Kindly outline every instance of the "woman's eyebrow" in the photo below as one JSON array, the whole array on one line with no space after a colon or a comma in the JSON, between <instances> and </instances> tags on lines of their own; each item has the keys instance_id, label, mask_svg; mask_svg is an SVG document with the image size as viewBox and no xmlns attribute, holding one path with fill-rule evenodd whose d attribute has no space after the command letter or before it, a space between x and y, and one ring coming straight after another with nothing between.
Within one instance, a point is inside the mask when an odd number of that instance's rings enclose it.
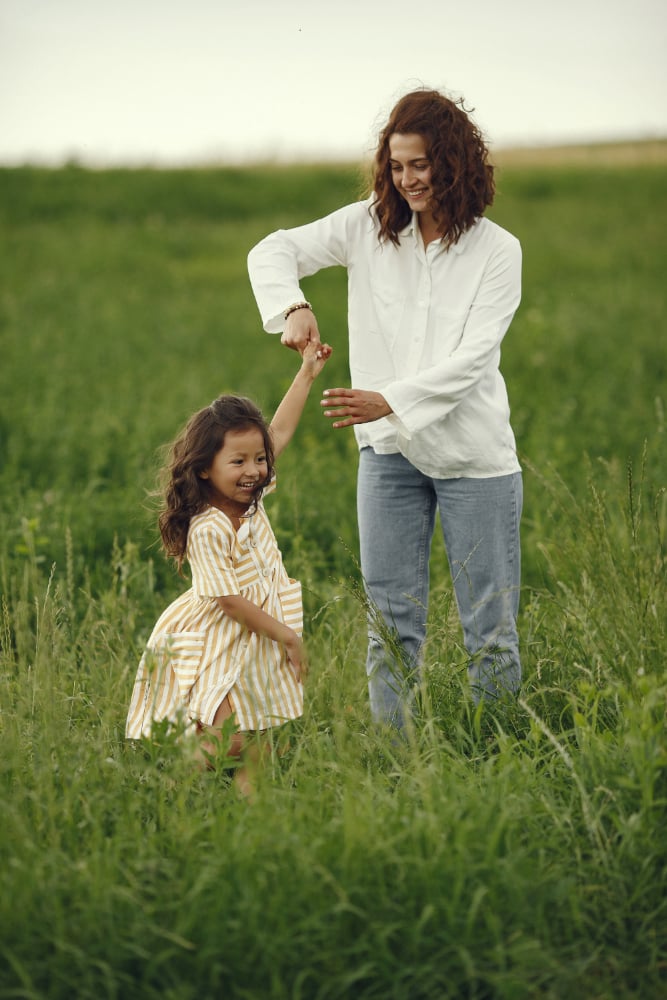
<instances>
[{"instance_id":1,"label":"woman's eyebrow","mask_svg":"<svg viewBox=\"0 0 667 1000\"><path fill-rule=\"evenodd\" d=\"M409 164L413 164L421 162L429 162L429 157L426 155L411 159L406 162ZM389 162L392 164L401 165L400 161L390 158Z\"/></svg>"}]
</instances>

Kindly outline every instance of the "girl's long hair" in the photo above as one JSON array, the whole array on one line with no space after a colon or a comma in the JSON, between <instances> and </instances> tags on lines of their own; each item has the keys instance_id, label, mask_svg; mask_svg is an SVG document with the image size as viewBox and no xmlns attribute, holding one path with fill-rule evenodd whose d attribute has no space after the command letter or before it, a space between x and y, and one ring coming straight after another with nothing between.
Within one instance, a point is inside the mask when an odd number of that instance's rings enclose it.
<instances>
[{"instance_id":1,"label":"girl's long hair","mask_svg":"<svg viewBox=\"0 0 667 1000\"><path fill-rule=\"evenodd\" d=\"M446 246L454 245L492 203L495 194L494 171L488 160L488 150L481 132L468 116L463 100L453 101L437 91L424 88L409 93L398 101L380 135L373 167L372 189L375 196L374 208L379 224L379 239L398 245L400 232L412 218L412 210L393 184L390 166L389 139L394 134L418 134L423 137L432 169L433 215L443 227Z\"/></svg>"},{"instance_id":2,"label":"girl's long hair","mask_svg":"<svg viewBox=\"0 0 667 1000\"><path fill-rule=\"evenodd\" d=\"M158 523L164 549L167 555L175 560L180 573L186 553L188 531L191 519L210 504L210 485L208 479L201 479L201 473L210 468L217 453L223 446L225 434L229 431L239 431L255 427L261 431L267 459L267 479L257 485L252 497L255 508L273 475L274 451L269 428L261 412L250 399L225 394L191 417L184 429L171 446L170 460L164 471L163 505L159 515Z\"/></svg>"}]
</instances>

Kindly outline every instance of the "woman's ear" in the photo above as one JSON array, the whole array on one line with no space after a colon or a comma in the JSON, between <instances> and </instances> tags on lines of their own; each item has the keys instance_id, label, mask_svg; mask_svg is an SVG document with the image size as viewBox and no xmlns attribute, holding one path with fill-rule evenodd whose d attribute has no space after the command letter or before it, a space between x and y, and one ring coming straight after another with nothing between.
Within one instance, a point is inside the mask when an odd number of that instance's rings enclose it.
<instances>
[{"instance_id":1,"label":"woman's ear","mask_svg":"<svg viewBox=\"0 0 667 1000\"><path fill-rule=\"evenodd\" d=\"M209 478L209 472L208 470L204 470L198 473L198 477L205 480Z\"/></svg>"}]
</instances>

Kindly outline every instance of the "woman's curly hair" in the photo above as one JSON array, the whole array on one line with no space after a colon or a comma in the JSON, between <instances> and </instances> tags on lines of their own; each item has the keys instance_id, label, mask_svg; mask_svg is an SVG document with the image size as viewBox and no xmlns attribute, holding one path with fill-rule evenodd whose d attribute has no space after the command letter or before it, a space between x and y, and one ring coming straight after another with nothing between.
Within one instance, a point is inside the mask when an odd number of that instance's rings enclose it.
<instances>
[{"instance_id":1,"label":"woman's curly hair","mask_svg":"<svg viewBox=\"0 0 667 1000\"><path fill-rule=\"evenodd\" d=\"M448 246L453 246L493 202L495 191L493 166L488 162L488 150L481 132L468 116L463 100L452 101L438 91L424 88L408 93L398 101L380 135L373 167L374 208L379 224L379 239L398 245L400 232L412 218L412 211L393 183L390 165L389 139L394 134L418 134L423 137L432 169L433 215L443 228L445 241Z\"/></svg>"},{"instance_id":2,"label":"woman's curly hair","mask_svg":"<svg viewBox=\"0 0 667 1000\"><path fill-rule=\"evenodd\" d=\"M172 445L170 460L164 471L163 505L159 515L158 523L163 546L167 555L175 560L180 573L186 554L188 531L191 519L209 505L211 488L208 479L201 478L201 473L210 468L217 453L223 446L225 435L228 431L241 431L255 427L262 433L267 460L267 479L259 483L253 493L253 504L256 506L273 475L274 453L270 430L261 412L251 400L240 396L222 395L208 406L194 414Z\"/></svg>"}]
</instances>

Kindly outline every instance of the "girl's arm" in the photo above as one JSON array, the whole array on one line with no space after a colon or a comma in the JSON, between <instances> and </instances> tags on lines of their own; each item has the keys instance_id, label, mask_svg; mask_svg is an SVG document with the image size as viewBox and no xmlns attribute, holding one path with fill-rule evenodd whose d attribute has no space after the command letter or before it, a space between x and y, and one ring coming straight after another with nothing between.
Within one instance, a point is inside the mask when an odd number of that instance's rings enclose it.
<instances>
[{"instance_id":1,"label":"girl's arm","mask_svg":"<svg viewBox=\"0 0 667 1000\"><path fill-rule=\"evenodd\" d=\"M311 342L303 350L301 367L275 413L270 425L274 446L276 459L292 438L297 426L314 380L322 369L333 351L327 344Z\"/></svg>"},{"instance_id":2,"label":"girl's arm","mask_svg":"<svg viewBox=\"0 0 667 1000\"><path fill-rule=\"evenodd\" d=\"M296 632L288 626L274 618L252 602L239 595L230 595L216 598L217 603L224 613L252 632L267 637L284 646L289 660L293 668L297 680L301 680L307 671L307 662L302 641Z\"/></svg>"}]
</instances>

